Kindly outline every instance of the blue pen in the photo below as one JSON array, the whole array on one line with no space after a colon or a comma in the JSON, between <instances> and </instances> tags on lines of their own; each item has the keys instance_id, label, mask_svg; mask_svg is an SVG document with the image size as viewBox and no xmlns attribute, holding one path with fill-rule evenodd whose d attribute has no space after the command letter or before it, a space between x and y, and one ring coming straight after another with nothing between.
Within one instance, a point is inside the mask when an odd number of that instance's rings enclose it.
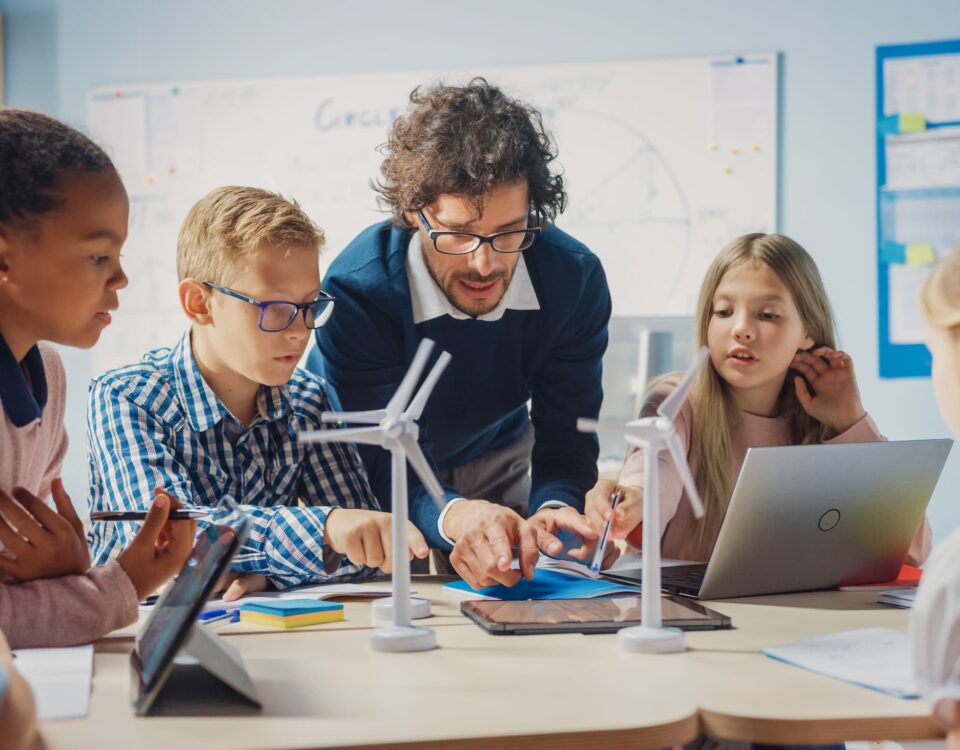
<instances>
[{"instance_id":1,"label":"blue pen","mask_svg":"<svg viewBox=\"0 0 960 750\"><path fill-rule=\"evenodd\" d=\"M201 613L197 619L203 623L207 624L221 620L230 617L231 613L230 611L223 609L217 609Z\"/></svg>"},{"instance_id":2,"label":"blue pen","mask_svg":"<svg viewBox=\"0 0 960 750\"><path fill-rule=\"evenodd\" d=\"M611 517L606 523L602 534L598 542L593 559L590 566L591 573L599 574L601 568L605 549L612 525L614 516L614 512L622 494L622 489L618 486L610 496L611 512Z\"/></svg>"}]
</instances>

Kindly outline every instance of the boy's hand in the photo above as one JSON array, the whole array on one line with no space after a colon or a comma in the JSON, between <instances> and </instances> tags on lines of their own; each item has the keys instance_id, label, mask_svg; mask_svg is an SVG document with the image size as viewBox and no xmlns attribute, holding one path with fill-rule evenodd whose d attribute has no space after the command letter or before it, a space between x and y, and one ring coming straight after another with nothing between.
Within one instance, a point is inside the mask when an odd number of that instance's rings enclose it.
<instances>
[{"instance_id":1,"label":"boy's hand","mask_svg":"<svg viewBox=\"0 0 960 750\"><path fill-rule=\"evenodd\" d=\"M22 582L37 579L83 574L90 568L90 557L81 523L59 478L53 481L52 492L58 512L54 512L41 500L23 488L14 488L12 497L0 490L0 540L15 559L0 555L0 573Z\"/></svg>"},{"instance_id":2,"label":"boy's hand","mask_svg":"<svg viewBox=\"0 0 960 750\"><path fill-rule=\"evenodd\" d=\"M388 513L377 511L354 509L336 508L328 514L325 526L325 543L336 552L346 555L352 563L380 569L385 573L390 573L392 569L392 543L391 538L392 516ZM430 551L422 534L413 524L408 522L408 535L409 557L426 558Z\"/></svg>"},{"instance_id":3,"label":"boy's hand","mask_svg":"<svg viewBox=\"0 0 960 750\"><path fill-rule=\"evenodd\" d=\"M844 432L866 415L861 402L852 360L848 354L823 346L808 352L803 351L797 352L790 366L803 374L807 383L800 377L794 377L795 390L802 407L808 414L822 423L835 436ZM806 383L816 392L812 396Z\"/></svg>"},{"instance_id":4,"label":"boy's hand","mask_svg":"<svg viewBox=\"0 0 960 750\"><path fill-rule=\"evenodd\" d=\"M612 516L613 520L610 535L611 539L624 539L641 523L643 516L642 508L643 492L642 487L630 486L621 486L621 497L616 508L612 511L610 499L617 486L615 482L608 480L599 480L592 490L586 494L585 515L590 526L601 534L606 523Z\"/></svg>"},{"instance_id":5,"label":"boy's hand","mask_svg":"<svg viewBox=\"0 0 960 750\"><path fill-rule=\"evenodd\" d=\"M265 575L249 573L246 574L228 571L221 579L217 586L218 591L227 588L222 595L223 601L230 602L252 594L268 590L271 586Z\"/></svg>"},{"instance_id":6,"label":"boy's hand","mask_svg":"<svg viewBox=\"0 0 960 750\"><path fill-rule=\"evenodd\" d=\"M197 525L197 520L168 521L169 511L181 507L180 502L158 488L155 492L154 501L141 528L131 543L118 557L118 562L131 580L140 600L151 594L169 579L180 571L187 560L193 548Z\"/></svg>"}]
</instances>

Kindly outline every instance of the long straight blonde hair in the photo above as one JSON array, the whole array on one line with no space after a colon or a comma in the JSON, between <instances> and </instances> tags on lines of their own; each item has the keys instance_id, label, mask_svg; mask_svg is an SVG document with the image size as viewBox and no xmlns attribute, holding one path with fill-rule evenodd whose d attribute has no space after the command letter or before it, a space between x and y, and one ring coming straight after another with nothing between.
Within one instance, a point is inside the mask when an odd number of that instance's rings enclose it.
<instances>
[{"instance_id":1,"label":"long straight blonde hair","mask_svg":"<svg viewBox=\"0 0 960 750\"><path fill-rule=\"evenodd\" d=\"M706 346L716 290L729 269L748 263L767 265L788 289L799 312L805 333L819 346L836 347L835 327L831 307L815 262L799 244L784 235L755 233L739 237L723 248L708 269L700 290L696 319L696 347ZM704 369L692 392L694 407L690 452L700 455L696 481L704 503L705 514L682 550L683 559L706 560L712 550L732 491L731 462L731 430L738 416L728 386L710 362ZM779 397L779 414L790 419L792 444L820 443L822 439L822 425L803 410L796 396L793 380L788 373Z\"/></svg>"}]
</instances>

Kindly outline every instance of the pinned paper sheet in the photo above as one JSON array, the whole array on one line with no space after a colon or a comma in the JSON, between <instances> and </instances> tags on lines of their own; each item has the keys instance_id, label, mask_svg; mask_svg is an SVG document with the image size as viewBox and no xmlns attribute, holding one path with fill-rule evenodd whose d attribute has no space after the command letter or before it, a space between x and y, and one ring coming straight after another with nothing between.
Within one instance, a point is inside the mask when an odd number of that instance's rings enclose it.
<instances>
[{"instance_id":1,"label":"pinned paper sheet","mask_svg":"<svg viewBox=\"0 0 960 750\"><path fill-rule=\"evenodd\" d=\"M960 80L960 55L948 53L944 54L928 54L889 58L883 60L883 101L885 114L904 112L923 112L928 120L934 122L950 122L960 120L960 99L957 95L956 81Z\"/></svg>"},{"instance_id":2,"label":"pinned paper sheet","mask_svg":"<svg viewBox=\"0 0 960 750\"><path fill-rule=\"evenodd\" d=\"M776 131L776 113L768 93L775 84L776 66L767 58L749 56L714 60L711 64L710 148L737 156L742 149L748 149L756 153L774 142Z\"/></svg>"},{"instance_id":3,"label":"pinned paper sheet","mask_svg":"<svg viewBox=\"0 0 960 750\"><path fill-rule=\"evenodd\" d=\"M921 344L926 334L926 324L919 301L922 287L931 272L929 267L913 267L902 264L893 264L888 267L889 299L888 318L890 342L894 344Z\"/></svg>"},{"instance_id":4,"label":"pinned paper sheet","mask_svg":"<svg viewBox=\"0 0 960 750\"><path fill-rule=\"evenodd\" d=\"M885 188L893 190L911 190L941 187L954 188L960 184L960 127L951 126L918 132L887 136L885 144L886 168Z\"/></svg>"}]
</instances>

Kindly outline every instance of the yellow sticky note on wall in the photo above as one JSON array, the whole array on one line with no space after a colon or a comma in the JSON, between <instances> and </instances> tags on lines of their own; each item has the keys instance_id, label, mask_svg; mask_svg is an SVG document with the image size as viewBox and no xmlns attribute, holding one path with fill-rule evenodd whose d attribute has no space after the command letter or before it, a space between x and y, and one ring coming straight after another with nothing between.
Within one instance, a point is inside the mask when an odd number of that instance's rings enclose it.
<instances>
[{"instance_id":1,"label":"yellow sticky note on wall","mask_svg":"<svg viewBox=\"0 0 960 750\"><path fill-rule=\"evenodd\" d=\"M900 133L918 132L926 130L926 122L925 117L922 113L915 112L911 113L901 113L899 116L899 127Z\"/></svg>"},{"instance_id":2,"label":"yellow sticky note on wall","mask_svg":"<svg viewBox=\"0 0 960 750\"><path fill-rule=\"evenodd\" d=\"M906 247L905 256L907 266L926 266L933 265L937 259L936 253L931 244L911 244Z\"/></svg>"}]
</instances>

